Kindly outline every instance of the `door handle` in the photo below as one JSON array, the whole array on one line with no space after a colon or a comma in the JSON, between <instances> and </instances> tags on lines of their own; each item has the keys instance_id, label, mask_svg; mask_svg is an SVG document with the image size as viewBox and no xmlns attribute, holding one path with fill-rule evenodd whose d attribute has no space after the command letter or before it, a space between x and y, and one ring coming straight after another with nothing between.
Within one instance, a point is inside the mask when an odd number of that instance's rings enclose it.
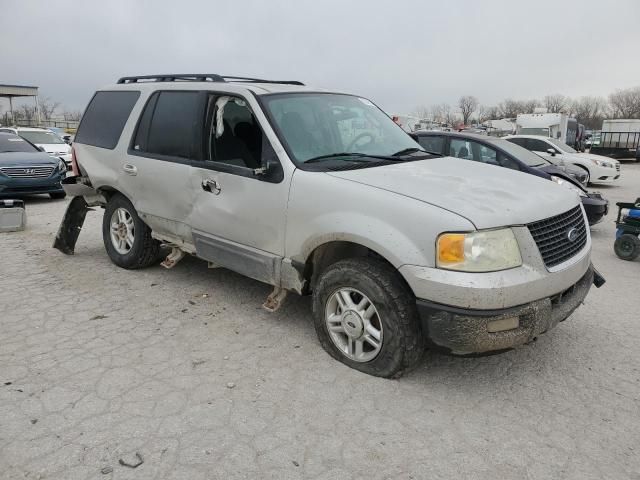
<instances>
[{"instance_id":1,"label":"door handle","mask_svg":"<svg viewBox=\"0 0 640 480\"><path fill-rule=\"evenodd\" d=\"M124 172L128 174L133 176L137 175L137 167L136 167L133 165L129 164L125 164L122 168Z\"/></svg>"},{"instance_id":2,"label":"door handle","mask_svg":"<svg viewBox=\"0 0 640 480\"><path fill-rule=\"evenodd\" d=\"M216 180L210 179L204 179L201 185L203 190L212 193L216 195L220 194L221 190L221 188L219 184Z\"/></svg>"}]
</instances>

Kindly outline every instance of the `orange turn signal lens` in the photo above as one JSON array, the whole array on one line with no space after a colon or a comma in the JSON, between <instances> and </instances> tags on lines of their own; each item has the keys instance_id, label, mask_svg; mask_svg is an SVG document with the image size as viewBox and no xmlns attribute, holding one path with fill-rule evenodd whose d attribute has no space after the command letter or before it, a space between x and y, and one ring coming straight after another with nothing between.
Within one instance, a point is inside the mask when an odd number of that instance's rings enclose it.
<instances>
[{"instance_id":1,"label":"orange turn signal lens","mask_svg":"<svg viewBox=\"0 0 640 480\"><path fill-rule=\"evenodd\" d=\"M444 234L439 237L437 242L438 260L438 264L443 265L464 262L464 244L466 235L462 234Z\"/></svg>"}]
</instances>

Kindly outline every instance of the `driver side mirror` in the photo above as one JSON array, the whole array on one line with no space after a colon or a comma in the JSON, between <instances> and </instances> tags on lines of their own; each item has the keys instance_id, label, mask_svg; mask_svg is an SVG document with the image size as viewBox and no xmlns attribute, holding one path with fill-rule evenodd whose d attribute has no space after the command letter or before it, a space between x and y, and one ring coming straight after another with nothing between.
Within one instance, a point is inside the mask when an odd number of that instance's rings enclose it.
<instances>
[{"instance_id":1,"label":"driver side mirror","mask_svg":"<svg viewBox=\"0 0 640 480\"><path fill-rule=\"evenodd\" d=\"M546 153L550 154L551 156L555 156L556 154L555 150L552 148L550 148L546 150Z\"/></svg>"}]
</instances>

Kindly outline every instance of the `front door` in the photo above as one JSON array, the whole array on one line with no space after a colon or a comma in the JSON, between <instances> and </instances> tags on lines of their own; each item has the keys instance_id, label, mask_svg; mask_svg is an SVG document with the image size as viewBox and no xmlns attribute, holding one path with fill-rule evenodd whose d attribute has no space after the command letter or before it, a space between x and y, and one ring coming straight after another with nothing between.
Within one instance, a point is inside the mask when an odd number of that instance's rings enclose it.
<instances>
[{"instance_id":1,"label":"front door","mask_svg":"<svg viewBox=\"0 0 640 480\"><path fill-rule=\"evenodd\" d=\"M282 168L251 107L245 99L233 96L213 94L209 97L204 132L204 160L192 164L192 186L194 197L190 222L198 256L219 265L268 283L275 284L279 275L280 263L284 254L284 239L286 211L291 173ZM268 160L271 168L266 172L260 170Z\"/></svg>"}]
</instances>

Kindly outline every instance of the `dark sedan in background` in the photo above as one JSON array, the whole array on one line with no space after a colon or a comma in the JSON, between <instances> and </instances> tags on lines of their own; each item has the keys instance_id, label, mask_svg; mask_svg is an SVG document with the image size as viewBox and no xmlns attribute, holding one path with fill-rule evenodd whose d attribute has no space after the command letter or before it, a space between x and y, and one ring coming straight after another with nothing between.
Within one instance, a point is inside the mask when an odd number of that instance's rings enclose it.
<instances>
[{"instance_id":1,"label":"dark sedan in background","mask_svg":"<svg viewBox=\"0 0 640 480\"><path fill-rule=\"evenodd\" d=\"M29 142L14 134L0 132L0 197L18 197L33 194L49 194L51 198L65 198L65 193L60 182L65 178L67 170L65 162L42 151Z\"/></svg>"},{"instance_id":2,"label":"dark sedan in background","mask_svg":"<svg viewBox=\"0 0 640 480\"><path fill-rule=\"evenodd\" d=\"M581 197L590 225L598 223L608 212L609 202L598 193L590 193L582 186L582 182L586 181L586 175L577 169L572 169L554 164L522 147L499 138L462 132L418 131L411 134L426 151L438 154L471 160L521 171L547 179L574 190Z\"/></svg>"}]
</instances>

